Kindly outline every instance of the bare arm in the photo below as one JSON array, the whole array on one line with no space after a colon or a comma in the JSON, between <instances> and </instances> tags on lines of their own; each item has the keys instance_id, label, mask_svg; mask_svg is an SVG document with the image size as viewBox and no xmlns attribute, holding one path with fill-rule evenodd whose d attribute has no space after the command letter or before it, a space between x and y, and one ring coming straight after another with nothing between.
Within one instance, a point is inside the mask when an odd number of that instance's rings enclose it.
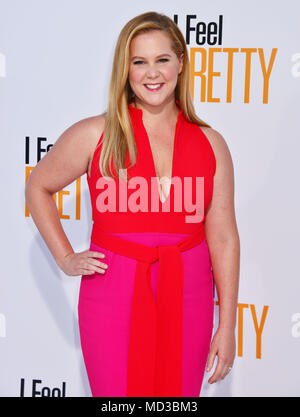
<instances>
[{"instance_id":1,"label":"bare arm","mask_svg":"<svg viewBox=\"0 0 300 417\"><path fill-rule=\"evenodd\" d=\"M104 128L105 118L101 115L84 119L74 124L64 131L47 154L40 160L31 173L25 187L25 197L28 208L35 223L40 233L45 241L57 264L61 268L69 275L79 275L87 272L84 268L78 269L78 263L76 268L66 268L64 263L68 255L74 254L73 249L63 229L55 202L52 195L71 183L86 172L94 150ZM95 261L94 265L99 261Z\"/></svg>"},{"instance_id":2,"label":"bare arm","mask_svg":"<svg viewBox=\"0 0 300 417\"><path fill-rule=\"evenodd\" d=\"M240 257L240 243L235 214L234 201L234 169L232 159L227 145L223 137L216 130L209 128L204 128L203 130L212 145L217 161L217 166L214 181L214 187L212 200L206 216L205 225L205 230L210 253L214 277L219 303L219 324L215 344L213 344L209 360L209 368L211 368L215 354L218 354L220 364L211 381L215 383L217 379L224 378L226 370L233 363L235 352L235 344L233 340L235 331L239 281Z\"/></svg>"}]
</instances>

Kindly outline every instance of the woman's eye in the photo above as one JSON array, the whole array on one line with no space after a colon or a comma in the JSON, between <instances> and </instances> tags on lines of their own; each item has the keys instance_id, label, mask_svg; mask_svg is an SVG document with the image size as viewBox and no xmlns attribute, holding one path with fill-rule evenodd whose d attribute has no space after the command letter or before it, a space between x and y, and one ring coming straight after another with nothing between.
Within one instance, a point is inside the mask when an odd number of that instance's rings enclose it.
<instances>
[{"instance_id":1,"label":"woman's eye","mask_svg":"<svg viewBox=\"0 0 300 417\"><path fill-rule=\"evenodd\" d=\"M163 58L158 61L164 61L165 62L170 61L168 59L164 58ZM140 60L139 61L135 61L134 64L137 64L145 62Z\"/></svg>"}]
</instances>

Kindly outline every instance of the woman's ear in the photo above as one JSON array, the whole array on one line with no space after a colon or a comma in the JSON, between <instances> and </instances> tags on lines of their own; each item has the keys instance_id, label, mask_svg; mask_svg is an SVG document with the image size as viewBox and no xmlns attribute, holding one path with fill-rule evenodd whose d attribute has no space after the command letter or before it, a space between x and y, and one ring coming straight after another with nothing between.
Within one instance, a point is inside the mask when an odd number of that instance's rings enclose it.
<instances>
[{"instance_id":1,"label":"woman's ear","mask_svg":"<svg viewBox=\"0 0 300 417\"><path fill-rule=\"evenodd\" d=\"M182 53L179 60L180 62L180 64L179 75L182 71L184 59L184 53Z\"/></svg>"}]
</instances>

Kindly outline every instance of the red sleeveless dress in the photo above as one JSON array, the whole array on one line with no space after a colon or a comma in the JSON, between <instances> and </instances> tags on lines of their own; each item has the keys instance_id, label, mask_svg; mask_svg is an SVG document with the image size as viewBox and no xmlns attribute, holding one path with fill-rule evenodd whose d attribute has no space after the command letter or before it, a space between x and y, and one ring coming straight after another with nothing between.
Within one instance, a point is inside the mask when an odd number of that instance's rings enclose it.
<instances>
[{"instance_id":1,"label":"red sleeveless dress","mask_svg":"<svg viewBox=\"0 0 300 417\"><path fill-rule=\"evenodd\" d=\"M102 133L93 156L90 175L87 179L90 192L94 224L91 235L90 250L105 253L105 259L98 258L109 266L104 274L82 275L79 293L78 316L82 351L92 394L99 397L129 396L136 397L199 396L211 340L213 324L213 277L209 252L204 230L205 214L212 197L216 160L212 147L200 127L186 119L177 99L179 111L176 127L173 152L172 183L167 199L163 202L159 198L155 167L149 139L143 123L143 112L128 103L128 107L137 147L137 160L135 165L129 169L129 155L127 151L126 162L128 185L121 179L109 180L102 177L99 168Z\"/></svg>"}]
</instances>

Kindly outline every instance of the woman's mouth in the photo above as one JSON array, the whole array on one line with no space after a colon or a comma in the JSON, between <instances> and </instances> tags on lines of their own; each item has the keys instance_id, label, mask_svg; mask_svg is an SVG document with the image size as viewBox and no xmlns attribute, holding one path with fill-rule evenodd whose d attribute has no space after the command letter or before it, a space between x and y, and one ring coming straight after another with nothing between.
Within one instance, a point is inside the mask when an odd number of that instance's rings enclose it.
<instances>
[{"instance_id":1,"label":"woman's mouth","mask_svg":"<svg viewBox=\"0 0 300 417\"><path fill-rule=\"evenodd\" d=\"M144 84L145 88L146 87L148 91L159 91L162 87L165 84L163 83L158 83L156 84Z\"/></svg>"}]
</instances>

